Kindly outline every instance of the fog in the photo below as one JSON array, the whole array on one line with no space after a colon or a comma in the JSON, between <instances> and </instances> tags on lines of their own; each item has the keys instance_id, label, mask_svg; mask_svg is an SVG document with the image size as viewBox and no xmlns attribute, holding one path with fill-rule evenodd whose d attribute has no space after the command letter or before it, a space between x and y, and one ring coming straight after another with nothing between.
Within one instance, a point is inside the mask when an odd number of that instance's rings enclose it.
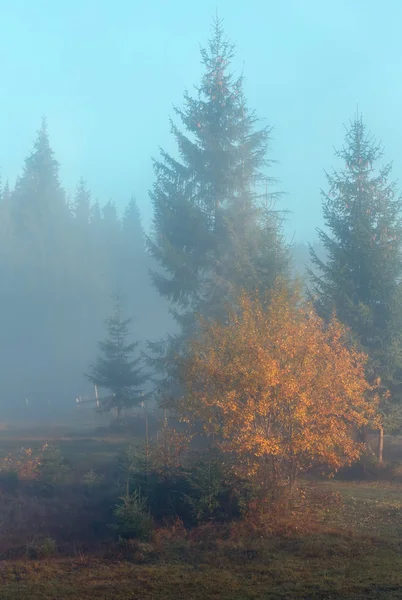
<instances>
[{"instance_id":1,"label":"fog","mask_svg":"<svg viewBox=\"0 0 402 600\"><path fill-rule=\"evenodd\" d=\"M84 375L97 356L97 344L105 335L104 322L111 312L111 294L122 294L124 314L133 318L132 331L142 348L176 330L168 301L159 294L148 272L158 267L146 246L146 236L152 236L153 209L149 194L156 180L152 162L162 148L177 158L177 146L168 121L174 116L173 105L182 107L184 90L193 91L203 74L198 45L205 45L217 2L166 2L159 0L149 3L77 1L60 2L16 0L1 7L0 50L3 57L0 99L0 163L2 186L0 231L1 311L1 350L0 413L8 417L63 412L81 395L92 395L93 388ZM278 179L271 190L284 192L276 206L289 212L283 229L288 242L295 241L293 271L302 274L309 259L307 243L317 244L316 227L323 227L320 189L325 186L325 172L337 166L333 148L342 146L346 125L359 107L370 130L385 144L385 160L393 160L395 178L402 172L402 148L397 124L402 97L399 68L402 42L397 28L402 11L400 2L331 1L231 2L222 0L217 4L227 35L237 43L232 71L245 76L244 89L248 105L262 121L260 125L273 127L269 146L270 176ZM35 178L40 170L45 179Z\"/></svg>"}]
</instances>

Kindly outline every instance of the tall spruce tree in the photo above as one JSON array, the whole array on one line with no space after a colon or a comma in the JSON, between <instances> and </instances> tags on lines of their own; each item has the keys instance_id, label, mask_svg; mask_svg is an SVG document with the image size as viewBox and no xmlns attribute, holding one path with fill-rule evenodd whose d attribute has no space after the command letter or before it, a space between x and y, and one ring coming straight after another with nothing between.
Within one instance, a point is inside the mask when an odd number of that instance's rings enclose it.
<instances>
[{"instance_id":1,"label":"tall spruce tree","mask_svg":"<svg viewBox=\"0 0 402 600\"><path fill-rule=\"evenodd\" d=\"M59 180L59 164L50 145L46 119L43 120L35 141L33 151L26 159L22 175L18 179L11 198L13 229L17 240L21 266L24 270L23 282L30 285L29 293L32 301L36 298L41 302L43 295L47 292L49 301L57 290L62 290L67 274L61 265L67 257L66 253L71 233L71 217L65 194Z\"/></svg>"},{"instance_id":2,"label":"tall spruce tree","mask_svg":"<svg viewBox=\"0 0 402 600\"><path fill-rule=\"evenodd\" d=\"M326 261L321 260L311 247L311 258L319 273L310 272L313 287L312 292L318 312L327 319L334 309L339 319L350 327L354 343L358 344L369 356L367 374L370 380L380 377L384 386L396 392L398 385L402 380L402 355L401 351L402 313L401 281L402 275L401 245L402 241L401 200L395 183L389 180L392 164L376 167L383 156L383 149L366 131L366 127L361 116L356 115L346 134L344 147L335 153L336 157L342 160L344 165L340 170L326 175L329 191L322 192L324 220L329 231L317 230L326 254ZM385 411L389 416L393 412Z\"/></svg>"},{"instance_id":3,"label":"tall spruce tree","mask_svg":"<svg viewBox=\"0 0 402 600\"><path fill-rule=\"evenodd\" d=\"M248 109L243 92L243 76L235 79L229 71L234 54L234 46L224 38L222 23L217 20L207 49L200 50L205 71L195 98L185 92L183 108L174 108L175 115L182 121L184 132L172 122L171 129L178 148L178 158L173 157L162 150L160 159L154 162L156 180L151 195L154 210L153 229L148 248L161 269L153 274L153 280L161 295L168 299L181 330L180 336L173 336L161 347L157 366L167 365L162 356L168 348L178 350L183 339L192 334L195 312L214 317L222 317L224 303L234 301L240 288L250 289L258 287L263 291L271 286L275 276L287 272L289 257L280 234L279 213L273 212L274 195L266 193L266 184L270 182L264 169L270 165L267 155L271 128L256 129L258 121L254 113Z\"/></svg>"},{"instance_id":4,"label":"tall spruce tree","mask_svg":"<svg viewBox=\"0 0 402 600\"><path fill-rule=\"evenodd\" d=\"M27 380L27 394L37 395L39 402L44 403L56 394L54 382L50 380L63 369L67 377L63 346L66 338L60 333L68 317L69 290L73 287L73 261L71 231L71 216L64 191L60 183L58 162L50 145L46 120L44 119L37 134L33 150L26 159L22 173L17 181L10 200L11 215L14 244L15 273L13 290L15 295L14 312L15 342L21 366L21 381ZM63 384L61 393L56 393L59 399L67 389ZM38 348L47 349L42 353L38 354Z\"/></svg>"}]
</instances>

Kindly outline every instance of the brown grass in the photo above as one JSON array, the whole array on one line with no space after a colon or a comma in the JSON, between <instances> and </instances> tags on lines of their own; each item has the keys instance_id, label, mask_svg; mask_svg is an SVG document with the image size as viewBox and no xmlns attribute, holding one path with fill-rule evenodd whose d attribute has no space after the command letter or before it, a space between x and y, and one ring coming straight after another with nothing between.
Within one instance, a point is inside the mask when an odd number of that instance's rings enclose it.
<instances>
[{"instance_id":1,"label":"brown grass","mask_svg":"<svg viewBox=\"0 0 402 600\"><path fill-rule=\"evenodd\" d=\"M106 526L110 507L102 504L96 496L91 500L71 484L51 497L37 495L21 490L15 496L4 494L0 497L0 599L44 600L85 599L141 600L256 599L401 599L402 592L402 483L396 481L332 481L318 482L293 515L271 514L256 509L243 522L224 526L206 525L188 532L179 521L157 531L149 544L134 542L116 543ZM81 472L95 464L106 467L122 443L122 438L85 435L64 435L60 438L73 468ZM56 556L33 560L26 557L26 544L37 543L49 534L56 541ZM10 443L27 446L18 436L7 431L0 443L0 449L9 451ZM392 440L392 453L398 461L402 455L400 440Z\"/></svg>"}]
</instances>

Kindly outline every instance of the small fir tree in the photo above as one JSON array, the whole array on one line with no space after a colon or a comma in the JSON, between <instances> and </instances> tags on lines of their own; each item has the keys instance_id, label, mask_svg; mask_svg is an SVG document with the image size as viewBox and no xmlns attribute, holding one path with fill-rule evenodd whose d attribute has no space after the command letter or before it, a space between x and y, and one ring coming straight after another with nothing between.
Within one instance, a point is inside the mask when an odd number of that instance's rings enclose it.
<instances>
[{"instance_id":1,"label":"small fir tree","mask_svg":"<svg viewBox=\"0 0 402 600\"><path fill-rule=\"evenodd\" d=\"M138 345L138 342L128 343L129 327L133 319L123 319L121 312L121 301L118 296L114 296L114 314L106 320L108 335L106 340L98 344L102 354L86 376L92 383L111 392L101 403L101 409L105 411L113 410L116 418L120 418L122 410L139 404L144 396L142 385L146 382L147 377L141 369L141 357L131 358Z\"/></svg>"}]
</instances>

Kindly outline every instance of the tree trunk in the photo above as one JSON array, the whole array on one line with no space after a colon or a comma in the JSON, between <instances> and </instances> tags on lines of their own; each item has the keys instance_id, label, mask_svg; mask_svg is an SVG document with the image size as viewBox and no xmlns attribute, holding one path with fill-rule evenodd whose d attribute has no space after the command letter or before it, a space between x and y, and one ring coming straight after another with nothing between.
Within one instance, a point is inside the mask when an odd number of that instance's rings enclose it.
<instances>
[{"instance_id":1,"label":"tree trunk","mask_svg":"<svg viewBox=\"0 0 402 600\"><path fill-rule=\"evenodd\" d=\"M378 444L377 457L378 464L382 464L383 460L383 455L384 435L384 430L382 426L379 430L378 440Z\"/></svg>"}]
</instances>

